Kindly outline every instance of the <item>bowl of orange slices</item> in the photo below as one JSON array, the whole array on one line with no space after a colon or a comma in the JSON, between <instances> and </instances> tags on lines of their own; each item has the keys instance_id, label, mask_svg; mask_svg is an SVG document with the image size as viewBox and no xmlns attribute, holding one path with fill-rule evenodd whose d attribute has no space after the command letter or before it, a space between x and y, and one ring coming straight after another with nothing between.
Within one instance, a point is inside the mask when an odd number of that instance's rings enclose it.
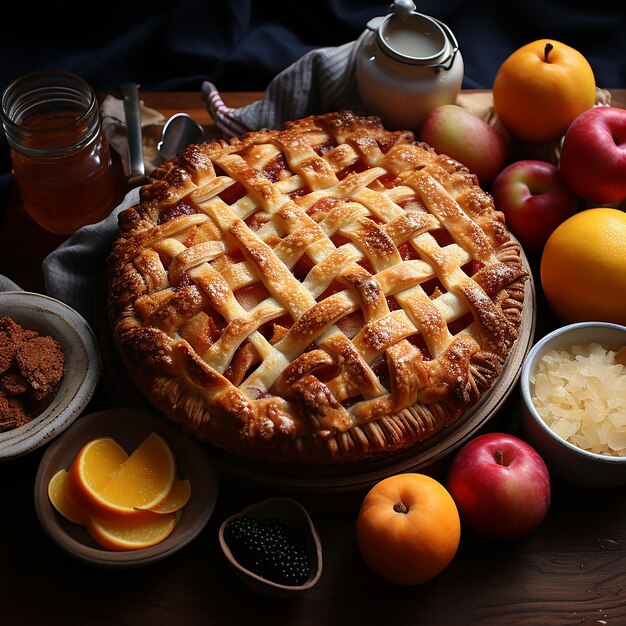
<instances>
[{"instance_id":1,"label":"bowl of orange slices","mask_svg":"<svg viewBox=\"0 0 626 626\"><path fill-rule=\"evenodd\" d=\"M105 567L141 566L159 560L181 549L200 533L212 515L217 499L218 481L205 450L200 443L175 425L150 412L127 409L112 409L98 412L82 417L46 450L41 460L35 483L35 509L45 532L64 550L77 559Z\"/></svg>"}]
</instances>

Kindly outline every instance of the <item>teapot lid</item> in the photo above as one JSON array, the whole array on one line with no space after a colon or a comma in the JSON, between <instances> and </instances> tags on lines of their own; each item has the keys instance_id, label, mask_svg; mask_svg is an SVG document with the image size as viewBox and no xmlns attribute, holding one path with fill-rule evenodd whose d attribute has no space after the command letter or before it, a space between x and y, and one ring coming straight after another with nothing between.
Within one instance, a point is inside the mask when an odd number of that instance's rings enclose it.
<instances>
[{"instance_id":1,"label":"teapot lid","mask_svg":"<svg viewBox=\"0 0 626 626\"><path fill-rule=\"evenodd\" d=\"M415 4L410 0L395 0L391 6L391 13L385 16L372 19L367 24L367 29L375 32L379 46L388 55L398 61L409 64L448 69L452 66L458 49L458 45L455 37L448 27L437 19L417 12Z\"/></svg>"}]
</instances>

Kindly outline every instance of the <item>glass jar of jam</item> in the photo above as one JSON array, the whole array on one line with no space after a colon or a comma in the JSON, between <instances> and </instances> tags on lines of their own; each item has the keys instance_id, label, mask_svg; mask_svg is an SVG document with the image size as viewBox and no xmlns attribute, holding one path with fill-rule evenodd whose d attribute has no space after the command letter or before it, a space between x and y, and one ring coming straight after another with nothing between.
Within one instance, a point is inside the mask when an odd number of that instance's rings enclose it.
<instances>
[{"instance_id":1,"label":"glass jar of jam","mask_svg":"<svg viewBox=\"0 0 626 626\"><path fill-rule=\"evenodd\" d=\"M25 209L40 226L55 234L71 234L84 225L97 222L106 217L115 206L116 190L110 148L103 134L99 107L93 88L81 77L65 71L44 71L31 73L17 79L6 88L2 97L0 113L5 134L11 150L12 171Z\"/></svg>"}]
</instances>

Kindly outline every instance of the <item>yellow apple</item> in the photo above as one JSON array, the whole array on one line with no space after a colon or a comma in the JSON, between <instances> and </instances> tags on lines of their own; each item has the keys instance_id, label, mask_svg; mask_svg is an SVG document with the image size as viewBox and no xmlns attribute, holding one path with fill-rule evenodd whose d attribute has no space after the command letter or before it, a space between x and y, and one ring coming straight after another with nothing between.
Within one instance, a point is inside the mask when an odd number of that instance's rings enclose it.
<instances>
[{"instance_id":1,"label":"yellow apple","mask_svg":"<svg viewBox=\"0 0 626 626\"><path fill-rule=\"evenodd\" d=\"M523 46L511 54L501 65L494 80L493 89L494 109L502 124L511 135L526 142L547 142L557 139L564 134L571 122L580 114L593 106L597 98L595 77L589 62L580 52L565 44L554 40L541 39Z\"/></svg>"}]
</instances>

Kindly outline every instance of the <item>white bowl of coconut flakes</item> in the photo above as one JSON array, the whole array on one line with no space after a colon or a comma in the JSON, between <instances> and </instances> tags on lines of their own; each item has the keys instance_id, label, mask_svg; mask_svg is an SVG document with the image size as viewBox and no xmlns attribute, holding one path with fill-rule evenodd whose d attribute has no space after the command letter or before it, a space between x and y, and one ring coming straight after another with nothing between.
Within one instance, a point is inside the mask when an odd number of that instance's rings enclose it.
<instances>
[{"instance_id":1,"label":"white bowl of coconut flakes","mask_svg":"<svg viewBox=\"0 0 626 626\"><path fill-rule=\"evenodd\" d=\"M533 346L523 365L520 378L520 387L523 407L522 424L525 436L530 444L539 452L552 472L570 483L593 488L611 488L626 484L626 326L601 322L582 322L562 327L546 335Z\"/></svg>"}]
</instances>

